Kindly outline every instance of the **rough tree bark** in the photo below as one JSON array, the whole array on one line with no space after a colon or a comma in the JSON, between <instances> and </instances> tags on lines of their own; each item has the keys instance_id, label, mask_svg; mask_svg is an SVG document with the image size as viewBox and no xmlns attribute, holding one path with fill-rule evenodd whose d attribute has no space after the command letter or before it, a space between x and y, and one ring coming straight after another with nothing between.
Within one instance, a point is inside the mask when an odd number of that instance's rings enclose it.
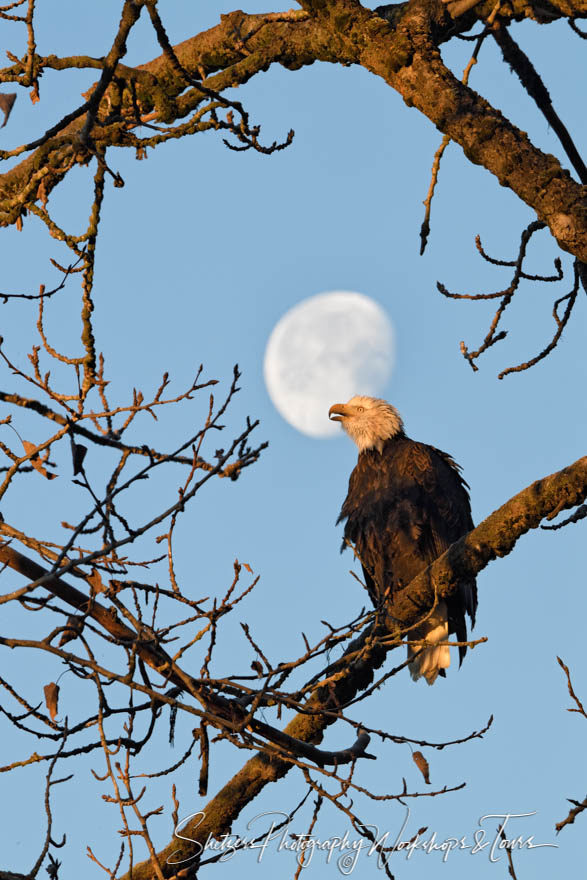
<instances>
[{"instance_id":1,"label":"rough tree bark","mask_svg":"<svg viewBox=\"0 0 587 880\"><path fill-rule=\"evenodd\" d=\"M201 84L216 91L243 84L275 62L293 71L316 61L361 65L379 77L462 147L467 159L488 169L502 185L511 188L548 226L561 248L587 263L587 198L584 187L575 181L554 156L539 151L519 129L468 86L461 84L442 61L439 46L457 32L469 29L475 21L485 21L494 9L494 0L486 0L453 21L447 5L437 0L416 0L398 5L392 24L353 0L303 0L304 12L272 16L247 15L239 11L223 16L220 24L179 44L173 49L178 62L191 77L204 77ZM46 196L75 164L89 162L93 148L129 144L130 121L107 123L113 102L120 105L121 82L127 87L122 103L128 112L131 91L142 114L167 124L185 117L199 106L204 98L196 85L185 93L186 79L175 69L166 53L138 68L116 67L116 84L109 85L101 99L98 115L103 127L92 130L92 150L81 136L86 122L82 113L61 128L12 170L0 176L0 224L15 224L28 202L35 201L42 182ZM496 18L496 26L504 27L513 21L529 18L539 22L587 15L587 3L581 0L570 4L522 2L504 3ZM130 31L143 3L125 3L120 32ZM48 58L43 61L48 68L63 66L63 60ZM94 66L80 58L76 66ZM123 39L118 47L121 58L125 48Z\"/></svg>"},{"instance_id":2,"label":"rough tree bark","mask_svg":"<svg viewBox=\"0 0 587 880\"><path fill-rule=\"evenodd\" d=\"M580 504L587 498L587 456L564 469L535 482L517 494L456 543L394 598L385 624L371 627L349 645L340 661L334 664L328 677L328 686L319 688L308 701L305 712L297 714L283 732L299 742L319 743L327 726L335 721L338 709L371 683L374 670L381 666L387 654L394 646L380 641L401 627L403 632L421 617L421 608L431 606L436 599L448 596L463 578L471 579L496 558L508 555L523 534L538 527L543 520ZM242 768L201 811L202 815L181 829L182 840L173 840L157 855L164 876L172 877L181 869L193 863L198 844L202 846L209 836L215 837L227 832L244 807L254 799L266 785L283 777L294 765L281 756L277 747L273 758L261 753L249 760ZM0 562L31 578L41 576L42 568L6 546L0 546ZM55 576L44 587L77 610L81 608L82 595ZM146 880L152 876L153 868L150 859L133 868L132 880ZM99 610L91 615L113 632L127 628L119 622L104 620L105 611ZM148 665L161 665L161 657L152 658L149 647L138 649Z\"/></svg>"},{"instance_id":3,"label":"rough tree bark","mask_svg":"<svg viewBox=\"0 0 587 880\"><path fill-rule=\"evenodd\" d=\"M548 227L560 247L587 264L587 192L555 157L536 148L524 132L455 76L442 61L441 44L495 14L495 27L504 30L512 23L528 18L545 25L560 18L587 18L587 0L504 0L496 7L495 0L447 0L410 0L377 14L354 0L300 0L301 11L253 15L235 11L222 17L218 25L183 42L135 69L122 65L128 34L144 9L154 10L153 0L126 0L116 39L106 59L39 57L36 62L43 69L94 68L101 72L99 82L88 92L84 103L26 149L0 152L1 157L28 155L0 177L0 226L20 223L24 213L46 199L73 167L103 157L108 146L137 147L136 129L146 120L168 125L192 118L184 134L216 127L214 117L195 119L192 115L226 88L240 86L275 63L293 71L316 62L361 66L381 79L460 146L468 160L487 169L501 185L509 187ZM392 600L386 615L350 644L341 659L328 668L328 685L323 682L280 735L253 717L248 729L268 739L267 752L251 758L202 811L204 816L184 827L181 835L199 844L228 831L241 812L269 783L279 780L294 766L286 757L289 742L317 744L344 705L373 681L373 675L400 638L421 616L421 609L450 594L463 579L470 579L497 557L509 554L522 534L539 526L543 519L584 502L587 496L587 457L525 488L459 541ZM93 620L118 641L137 641L135 633L107 608L6 544L0 544L0 562L32 580L43 579L43 588ZM218 718L227 729L247 716L246 708L224 697L214 697L171 661L164 651L140 643L135 650L143 662L192 695L211 719ZM178 875L193 863L194 843L174 839L157 855L164 877ZM33 409L66 427L69 421L40 403L1 392L0 399ZM150 860L132 868L133 880L146 880L154 874ZM25 61L3 70L4 82L21 77ZM99 442L120 447L119 441L107 435ZM82 436L91 436L81 424L75 430ZM62 232L48 223L53 235L60 239Z\"/></svg>"}]
</instances>

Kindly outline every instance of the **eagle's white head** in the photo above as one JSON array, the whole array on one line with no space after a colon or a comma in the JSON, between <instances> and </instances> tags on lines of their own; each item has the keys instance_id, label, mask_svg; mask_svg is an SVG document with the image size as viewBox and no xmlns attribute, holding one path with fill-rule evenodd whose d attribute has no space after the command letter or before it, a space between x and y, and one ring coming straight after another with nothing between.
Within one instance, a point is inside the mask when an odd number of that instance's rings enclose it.
<instances>
[{"instance_id":1,"label":"eagle's white head","mask_svg":"<svg viewBox=\"0 0 587 880\"><path fill-rule=\"evenodd\" d=\"M386 440L403 431L403 422L397 410L383 399L357 395L353 397L345 404L334 404L329 411L329 419L341 422L342 427L359 448L359 452L375 447L380 453Z\"/></svg>"}]
</instances>

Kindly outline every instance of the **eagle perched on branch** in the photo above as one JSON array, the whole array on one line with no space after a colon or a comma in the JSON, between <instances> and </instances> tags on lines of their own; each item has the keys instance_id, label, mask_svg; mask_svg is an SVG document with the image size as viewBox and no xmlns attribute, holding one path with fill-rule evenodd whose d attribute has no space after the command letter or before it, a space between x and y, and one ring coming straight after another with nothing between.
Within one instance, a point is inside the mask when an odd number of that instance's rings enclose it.
<instances>
[{"instance_id":1,"label":"eagle perched on branch","mask_svg":"<svg viewBox=\"0 0 587 880\"><path fill-rule=\"evenodd\" d=\"M411 440L404 432L402 419L394 407L382 399L355 395L347 404L334 404L329 411L329 418L338 422L359 448L358 462L350 477L348 492L337 521L345 521L343 548L350 543L362 565L367 589L374 605L378 606L407 585L454 542L473 528L467 483L461 477L459 467L449 455L431 446ZM450 664L450 648L444 643L453 632L460 643L467 640L466 613L474 626L477 603L476 581L472 580L459 585L458 590L445 600L440 600L423 622L407 634L410 640L424 639L435 644L428 647L408 647L411 677L415 680L423 676L430 685ZM465 645L459 647L460 663L466 652Z\"/></svg>"}]
</instances>

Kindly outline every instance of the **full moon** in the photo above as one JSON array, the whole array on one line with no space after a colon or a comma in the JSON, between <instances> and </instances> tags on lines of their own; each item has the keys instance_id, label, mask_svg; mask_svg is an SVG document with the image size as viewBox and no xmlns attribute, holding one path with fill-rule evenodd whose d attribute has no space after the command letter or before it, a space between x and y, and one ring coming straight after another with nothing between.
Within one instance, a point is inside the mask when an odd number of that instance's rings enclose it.
<instances>
[{"instance_id":1,"label":"full moon","mask_svg":"<svg viewBox=\"0 0 587 880\"><path fill-rule=\"evenodd\" d=\"M392 325L387 315L377 303L363 294L345 291L333 291L308 298L289 310L275 325L267 344L264 361L264 377L269 396L283 418L301 432L313 437L328 437L340 431L340 426L328 420L328 410L333 403L346 401L355 394L377 396L390 378L394 349Z\"/></svg>"}]
</instances>

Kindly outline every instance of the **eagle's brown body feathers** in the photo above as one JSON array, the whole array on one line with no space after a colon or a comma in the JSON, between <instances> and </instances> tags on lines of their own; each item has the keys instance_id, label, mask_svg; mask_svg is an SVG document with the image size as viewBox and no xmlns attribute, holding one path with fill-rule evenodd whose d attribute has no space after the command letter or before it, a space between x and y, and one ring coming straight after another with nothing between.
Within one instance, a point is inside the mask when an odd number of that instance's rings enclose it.
<instances>
[{"instance_id":1,"label":"eagle's brown body feathers","mask_svg":"<svg viewBox=\"0 0 587 880\"><path fill-rule=\"evenodd\" d=\"M395 433L368 446L364 444L349 481L349 489L337 522L345 521L343 547L350 543L362 563L367 589L374 604L378 605L395 592L407 586L415 576L439 556L453 543L473 528L467 484L460 475L460 469L449 455L431 446L412 440L404 434L399 415ZM427 638L430 642L444 641L454 632L458 641L467 641L466 613L474 624L477 601L475 580L460 585L456 593L438 605L429 618L417 629L408 634L409 639ZM430 684L450 664L449 647L441 645L435 648L415 649L409 653L412 657L411 670L413 677L424 676ZM352 402L369 402L392 409L389 404L370 398L354 398L349 404L332 407L331 412L340 413L344 428L353 437L352 417L362 424L363 431L369 414L367 408ZM466 650L463 645L459 650L461 662Z\"/></svg>"}]
</instances>

